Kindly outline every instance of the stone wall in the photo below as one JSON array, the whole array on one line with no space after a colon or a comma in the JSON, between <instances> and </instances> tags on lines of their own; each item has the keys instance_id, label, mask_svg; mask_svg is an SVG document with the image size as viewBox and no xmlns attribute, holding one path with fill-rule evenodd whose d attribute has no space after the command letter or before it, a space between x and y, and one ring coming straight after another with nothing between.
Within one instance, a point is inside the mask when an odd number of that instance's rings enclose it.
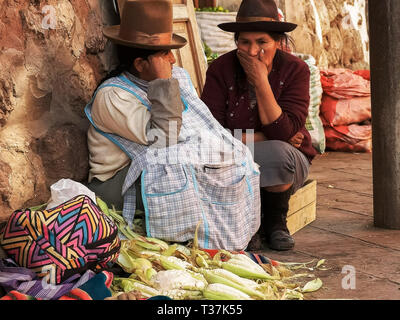
<instances>
[{"instance_id":1,"label":"stone wall","mask_svg":"<svg viewBox=\"0 0 400 320\"><path fill-rule=\"evenodd\" d=\"M367 30L366 7L366 0L361 0L279 0L279 4L284 12L286 20L299 24L298 26L291 34L295 42L297 52L312 54L316 58L317 64L321 67L343 67L353 69L360 69L369 68L369 42Z\"/></svg>"},{"instance_id":2,"label":"stone wall","mask_svg":"<svg viewBox=\"0 0 400 320\"><path fill-rule=\"evenodd\" d=\"M88 173L88 158L86 142L86 132L88 123L82 110L100 81L116 62L111 59L113 48L102 36L102 25L118 23L110 0L1 0L0 5L0 195L0 220L5 220L15 209L45 203L49 198L49 186L61 178L69 178L79 181L85 181ZM314 5L308 0L280 0L280 6L289 20L296 22L301 26L293 34L299 52L313 54L321 65L342 66L357 68L366 66L361 34L352 27L345 27L345 21L350 26L364 27L363 14L359 20L356 10L353 18L346 13L351 9L343 4L356 5L366 0L314 0ZM219 0L218 4L236 12L240 1ZM314 6L317 11L321 27L317 28ZM364 38L366 49L368 43Z\"/></svg>"},{"instance_id":3,"label":"stone wall","mask_svg":"<svg viewBox=\"0 0 400 320\"><path fill-rule=\"evenodd\" d=\"M317 64L321 67L344 67L352 69L360 69L369 68L369 45L367 19L367 0L276 0L279 7L283 12L287 21L298 24L298 28L290 34L295 42L295 50L300 53L312 54L316 58ZM242 0L217 0L217 4L232 11L237 11Z\"/></svg>"},{"instance_id":4,"label":"stone wall","mask_svg":"<svg viewBox=\"0 0 400 320\"><path fill-rule=\"evenodd\" d=\"M12 0L2 0L0 4L0 99L0 221L20 207L42 204L49 199L49 186L61 178L69 178L79 181L85 181L88 173L88 157L86 141L86 132L89 123L84 116L83 109L97 85L111 67L112 62L109 58L112 48L108 47L102 33L103 23L112 23L116 19L109 0L32 0L28 1Z\"/></svg>"}]
</instances>

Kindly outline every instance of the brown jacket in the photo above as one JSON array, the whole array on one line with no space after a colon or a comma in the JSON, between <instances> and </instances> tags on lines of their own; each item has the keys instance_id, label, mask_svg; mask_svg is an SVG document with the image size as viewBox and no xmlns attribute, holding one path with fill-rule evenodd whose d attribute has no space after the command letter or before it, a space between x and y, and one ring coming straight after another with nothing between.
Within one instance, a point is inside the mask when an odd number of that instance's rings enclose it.
<instances>
[{"instance_id":1,"label":"brown jacket","mask_svg":"<svg viewBox=\"0 0 400 320\"><path fill-rule=\"evenodd\" d=\"M307 64L300 59L288 53L278 50L273 61L273 68L269 76L269 81L276 100L282 110L281 116L271 124L263 126L260 121L256 104L252 107L247 83L235 81L239 63L235 50L221 56L211 64L207 71L206 81L201 98L221 125L231 130L238 129L253 129L257 131L262 131L268 140L278 140L287 141L299 131L305 136L299 149L306 155L310 162L317 153L311 143L311 137L305 126L310 99L309 94L310 72Z\"/></svg>"}]
</instances>

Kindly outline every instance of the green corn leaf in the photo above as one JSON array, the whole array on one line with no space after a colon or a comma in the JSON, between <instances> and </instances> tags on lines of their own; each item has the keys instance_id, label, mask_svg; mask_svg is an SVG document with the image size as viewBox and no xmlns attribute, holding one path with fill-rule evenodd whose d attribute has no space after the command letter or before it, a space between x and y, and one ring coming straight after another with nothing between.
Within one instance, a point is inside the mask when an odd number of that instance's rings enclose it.
<instances>
[{"instance_id":1,"label":"green corn leaf","mask_svg":"<svg viewBox=\"0 0 400 320\"><path fill-rule=\"evenodd\" d=\"M301 291L304 293L305 292L313 292L319 290L322 286L323 283L322 282L320 278L317 278L313 280L306 283L304 287L303 287Z\"/></svg>"},{"instance_id":2,"label":"green corn leaf","mask_svg":"<svg viewBox=\"0 0 400 320\"><path fill-rule=\"evenodd\" d=\"M250 269L243 266L227 262L222 262L221 264L222 268L232 272L233 273L241 277L247 278L250 279L254 279L273 280L280 279L280 277L270 275L265 272L259 272L251 270Z\"/></svg>"},{"instance_id":3,"label":"green corn leaf","mask_svg":"<svg viewBox=\"0 0 400 320\"><path fill-rule=\"evenodd\" d=\"M325 263L326 260L324 259L320 259L322 260L319 260L315 268L317 268Z\"/></svg>"},{"instance_id":4,"label":"green corn leaf","mask_svg":"<svg viewBox=\"0 0 400 320\"><path fill-rule=\"evenodd\" d=\"M167 249L162 252L162 255L166 256L170 256L174 254L176 252L178 245L178 244L174 243L176 244L169 245Z\"/></svg>"},{"instance_id":5,"label":"green corn leaf","mask_svg":"<svg viewBox=\"0 0 400 320\"><path fill-rule=\"evenodd\" d=\"M48 203L46 203L36 206L28 208L32 211L38 211L46 208L46 207Z\"/></svg>"},{"instance_id":6,"label":"green corn leaf","mask_svg":"<svg viewBox=\"0 0 400 320\"><path fill-rule=\"evenodd\" d=\"M250 296L243 292L239 290L221 283L212 283L214 284L209 284L203 292L204 297L209 300L252 300Z\"/></svg>"},{"instance_id":7,"label":"green corn leaf","mask_svg":"<svg viewBox=\"0 0 400 320\"><path fill-rule=\"evenodd\" d=\"M109 216L110 216L109 209L107 205L100 197L96 197L96 202L99 208L100 208L103 213Z\"/></svg>"},{"instance_id":8,"label":"green corn leaf","mask_svg":"<svg viewBox=\"0 0 400 320\"><path fill-rule=\"evenodd\" d=\"M229 277L224 273L231 273L228 271L223 269L211 270L201 269L202 273L209 284L218 283L223 284L241 291L245 293L254 298L263 300L267 298L265 295L255 289L256 283L250 285L247 283L248 279L242 279L238 276L232 273Z\"/></svg>"}]
</instances>

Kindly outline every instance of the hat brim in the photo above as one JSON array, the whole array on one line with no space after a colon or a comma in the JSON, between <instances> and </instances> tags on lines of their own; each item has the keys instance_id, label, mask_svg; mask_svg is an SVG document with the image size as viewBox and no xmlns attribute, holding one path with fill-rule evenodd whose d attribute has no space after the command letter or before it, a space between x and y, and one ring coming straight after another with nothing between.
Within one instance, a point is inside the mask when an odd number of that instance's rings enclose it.
<instances>
[{"instance_id":1,"label":"hat brim","mask_svg":"<svg viewBox=\"0 0 400 320\"><path fill-rule=\"evenodd\" d=\"M115 24L114 26L104 27L103 32L104 36L112 41L117 44L130 47L134 47L143 49L156 50L179 49L187 44L187 40L179 35L173 33L172 36L171 43L167 45L156 45L137 43L125 40L120 38L119 34L120 26Z\"/></svg>"},{"instance_id":2,"label":"hat brim","mask_svg":"<svg viewBox=\"0 0 400 320\"><path fill-rule=\"evenodd\" d=\"M254 21L252 22L231 22L219 24L218 27L224 31L231 32L253 32L257 31L272 32L289 32L294 30L297 26L297 24L287 22L273 21Z\"/></svg>"}]
</instances>

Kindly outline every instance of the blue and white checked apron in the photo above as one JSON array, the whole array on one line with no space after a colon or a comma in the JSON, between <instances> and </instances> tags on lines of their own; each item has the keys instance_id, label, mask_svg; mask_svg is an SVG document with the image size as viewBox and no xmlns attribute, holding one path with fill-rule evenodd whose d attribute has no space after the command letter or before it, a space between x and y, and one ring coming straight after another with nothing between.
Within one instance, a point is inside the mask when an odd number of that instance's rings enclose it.
<instances>
[{"instance_id":1,"label":"blue and white checked apron","mask_svg":"<svg viewBox=\"0 0 400 320\"><path fill-rule=\"evenodd\" d=\"M123 216L130 226L133 222L136 204L135 182L140 176L142 196L145 212L146 235L172 242L182 242L193 239L197 222L202 221L198 235L199 245L205 248L211 248L231 250L243 250L260 226L260 206L259 173L248 148L223 128L198 96L186 71L178 67L173 67L173 77L179 81L181 98L185 106L182 116L182 124L177 144L167 147L157 148L138 144L114 134L105 133L97 128L91 117L91 107L98 90L107 86L119 87L131 93L150 110L151 106L146 93L122 74L106 81L98 89L85 109L86 114L96 130L118 145L131 159L131 164L123 186L122 194L124 198Z\"/></svg>"}]
</instances>

